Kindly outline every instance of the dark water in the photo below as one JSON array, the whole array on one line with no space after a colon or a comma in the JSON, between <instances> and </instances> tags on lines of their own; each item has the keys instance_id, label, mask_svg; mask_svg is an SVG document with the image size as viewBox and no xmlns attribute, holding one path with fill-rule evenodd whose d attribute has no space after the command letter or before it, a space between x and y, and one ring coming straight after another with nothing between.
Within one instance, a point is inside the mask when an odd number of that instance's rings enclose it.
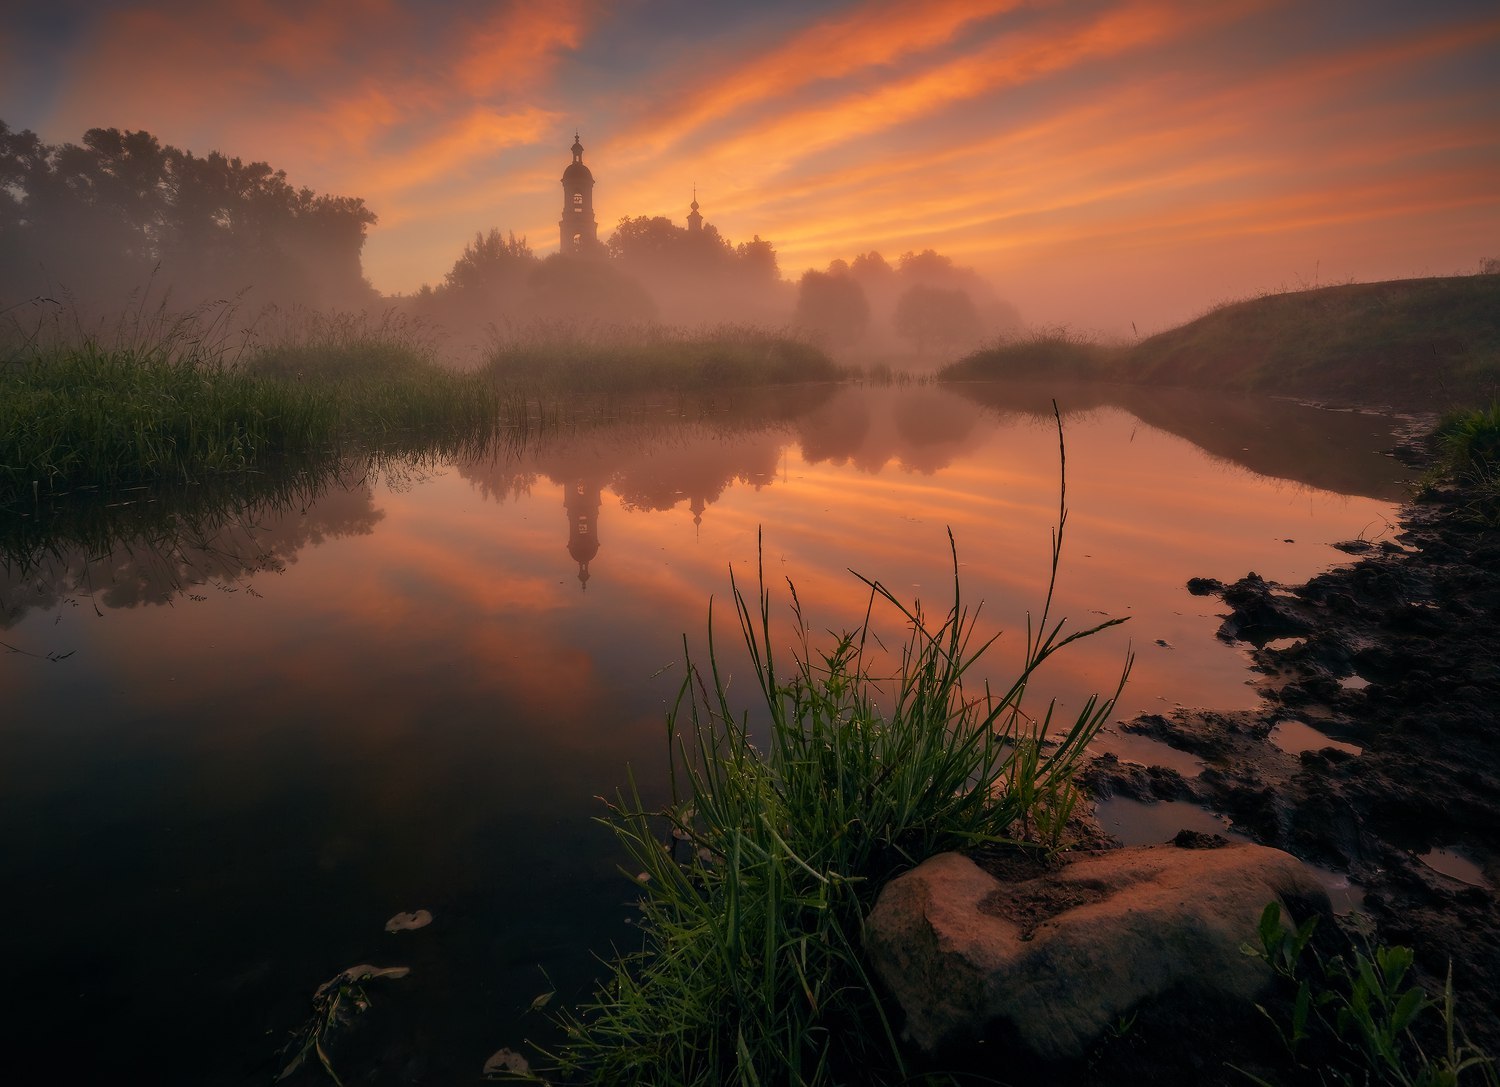
<instances>
[{"instance_id":1,"label":"dark water","mask_svg":"<svg viewBox=\"0 0 1500 1087\"><path fill-rule=\"evenodd\" d=\"M980 387L956 392L923 387L829 390L765 413L629 421L459 463L394 466L214 512L95 511L50 539L32 523L8 525L0 659L0 870L11 911L4 929L9 1082L267 1083L319 983L354 963L411 966L409 978L371 984L374 1007L338 1054L349 1082L471 1082L494 1050L547 1034L544 1017L523 1014L534 995L556 988L561 1002L588 990L595 954L629 942L630 893L608 833L594 821L632 766L648 798L662 795L663 715L681 677L683 634L699 652L712 597L722 645L733 645L728 570L752 585L758 548L779 601L791 577L814 629L851 627L863 614L866 594L849 567L941 612L951 597L950 527L967 600L984 602L982 626L1005 631L988 667L1004 677L1042 592L1058 502L1058 442L1045 395ZM1082 626L1118 614L1132 619L1059 660L1043 691L1069 709L1114 684L1130 647L1138 660L1118 717L1177 703L1233 708L1254 703L1243 656L1214 640L1214 605L1184 591L1190 575L1301 580L1345 558L1329 543L1388 532L1405 473L1387 456L1392 420L1263 402L1171 395L1119 405L1094 390L1065 396L1069 518L1056 614ZM424 907L437 919L419 932L385 933L388 917Z\"/></svg>"}]
</instances>

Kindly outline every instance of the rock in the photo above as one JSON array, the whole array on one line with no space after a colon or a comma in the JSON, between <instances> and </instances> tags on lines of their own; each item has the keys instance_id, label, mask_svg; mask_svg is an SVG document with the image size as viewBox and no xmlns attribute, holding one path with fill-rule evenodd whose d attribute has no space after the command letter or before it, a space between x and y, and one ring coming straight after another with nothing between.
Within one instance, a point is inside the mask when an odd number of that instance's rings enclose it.
<instances>
[{"instance_id":1,"label":"rock","mask_svg":"<svg viewBox=\"0 0 1500 1087\"><path fill-rule=\"evenodd\" d=\"M1261 911L1273 898L1281 902L1284 916L1301 920L1310 911L1329 913L1328 896L1310 872L1291 855L1261 846L1241 845L1210 849L1158 846L1113 850L1081 857L1059 869L1020 882L1002 884L960 854L939 854L885 887L867 921L864 943L878 975L906 1013L905 1036L930 1055L986 1038L1013 1044L1044 1060L1080 1059L1111 1028L1147 1004L1178 1001L1188 1017L1200 998L1236 1000L1253 1016L1251 1004L1272 981L1268 966L1240 949L1254 938Z\"/></svg>"},{"instance_id":2,"label":"rock","mask_svg":"<svg viewBox=\"0 0 1500 1087\"><path fill-rule=\"evenodd\" d=\"M1218 637L1227 641L1247 641L1260 645L1280 637L1307 633L1312 627L1289 601L1276 595L1276 585L1251 572L1237 582L1224 588L1220 595L1221 599L1233 609L1221 626Z\"/></svg>"}]
</instances>

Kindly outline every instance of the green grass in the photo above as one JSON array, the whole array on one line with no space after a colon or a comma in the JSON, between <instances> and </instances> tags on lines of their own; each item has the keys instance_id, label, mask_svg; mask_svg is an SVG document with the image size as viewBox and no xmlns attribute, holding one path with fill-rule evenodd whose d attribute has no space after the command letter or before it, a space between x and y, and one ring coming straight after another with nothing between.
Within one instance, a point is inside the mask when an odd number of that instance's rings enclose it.
<instances>
[{"instance_id":1,"label":"green grass","mask_svg":"<svg viewBox=\"0 0 1500 1087\"><path fill-rule=\"evenodd\" d=\"M1007 690L973 689L973 670L993 640L977 641L976 615L961 598L955 550L952 606L937 622L872 580L864 625L814 651L793 588L791 605L802 641L785 670L773 650L771 603L762 572L754 605L733 585L733 598L768 724L756 729L732 703L711 626L707 669L689 666L666 726L673 795L664 810L646 811L633 785L608 818L625 851L640 894L642 947L618 960L596 998L564 1018L565 1043L538 1062L542 1073L565 1082L660 1085L903 1083L912 1072L860 950L862 920L885 882L937 852L1005 841L1055 842L1077 798L1070 778L1083 747L1112 710L1114 698L1091 699L1066 726L1054 728L1050 706L1038 722L1023 709L1024 693L1051 655L1117 621L1069 634L1049 617L1051 585L1036 627L1028 626L1025 664ZM874 675L876 609L890 609L908 631L895 676ZM1066 513L1054 538L1054 585Z\"/></svg>"},{"instance_id":2,"label":"green grass","mask_svg":"<svg viewBox=\"0 0 1500 1087\"><path fill-rule=\"evenodd\" d=\"M1343 285L1279 294L1221 306L1192 322L1143 341L1131 350L1128 365L1144 380L1192 383L1208 377L1229 387L1265 392L1302 392L1373 397L1416 396L1447 398L1450 402L1492 395L1500 372L1500 276L1483 275Z\"/></svg>"},{"instance_id":3,"label":"green grass","mask_svg":"<svg viewBox=\"0 0 1500 1087\"><path fill-rule=\"evenodd\" d=\"M1218 306L1193 321L1128 345L1104 344L1064 331L1042 332L982 349L940 372L941 380L1087 378L1153 386L1177 386L1343 400L1416 409L1486 401L1500 394L1500 274L1342 285L1274 294Z\"/></svg>"},{"instance_id":4,"label":"green grass","mask_svg":"<svg viewBox=\"0 0 1500 1087\"><path fill-rule=\"evenodd\" d=\"M1319 1083L1400 1087L1454 1087L1465 1082L1500 1087L1500 1072L1491 1058L1468 1044L1457 1018L1451 967L1440 999L1432 997L1413 979L1414 954L1404 946L1344 947L1332 954L1321 954L1311 945L1318 918L1314 915L1295 931L1282 926L1279 904L1273 901L1263 911L1258 930L1259 946L1246 945L1245 952L1264 959L1276 973L1286 993L1277 1014L1261 1009L1276 1027L1301 1082L1316 1076ZM1246 1078L1269 1087L1265 1080Z\"/></svg>"},{"instance_id":5,"label":"green grass","mask_svg":"<svg viewBox=\"0 0 1500 1087\"><path fill-rule=\"evenodd\" d=\"M1462 492L1466 510L1471 518L1489 526L1500 525L1500 400L1485 409L1456 410L1446 414L1432 433L1439 453L1439 461L1427 483L1432 484L1445 477L1456 483Z\"/></svg>"},{"instance_id":6,"label":"green grass","mask_svg":"<svg viewBox=\"0 0 1500 1087\"><path fill-rule=\"evenodd\" d=\"M1436 435L1447 466L1456 471L1491 469L1500 465L1500 401L1496 401L1486 409L1457 410L1449 413L1440 421L1436 429Z\"/></svg>"},{"instance_id":7,"label":"green grass","mask_svg":"<svg viewBox=\"0 0 1500 1087\"><path fill-rule=\"evenodd\" d=\"M332 394L258 380L188 349L113 347L89 341L76 348L10 356L0 370L0 506L16 504L20 499L88 487L113 488L161 480L181 482L221 473L241 472L330 443L337 420L337 407Z\"/></svg>"},{"instance_id":8,"label":"green grass","mask_svg":"<svg viewBox=\"0 0 1500 1087\"><path fill-rule=\"evenodd\" d=\"M182 315L140 309L122 316L113 328L89 327L73 310L39 301L9 311L8 328L0 329L0 508L36 504L42 495L150 484L198 483L229 473L264 470L290 459L333 456L350 451L465 451L500 434L533 433L591 407L647 393L689 394L832 380L840 376L826 355L804 342L751 328L729 327L695 333L659 328L546 329L495 347L487 365L477 372L460 372L439 362L435 336L419 322L392 312L379 316L295 311L265 315L257 327L232 335L233 307L227 303Z\"/></svg>"},{"instance_id":9,"label":"green grass","mask_svg":"<svg viewBox=\"0 0 1500 1087\"><path fill-rule=\"evenodd\" d=\"M593 396L616 397L655 392L697 392L837 380L840 375L832 360L816 346L792 337L748 326L722 326L709 330L685 330L653 325L580 327L561 325L530 329L497 341L489 351L484 371L500 390L515 394L566 399Z\"/></svg>"},{"instance_id":10,"label":"green grass","mask_svg":"<svg viewBox=\"0 0 1500 1087\"><path fill-rule=\"evenodd\" d=\"M971 380L1061 378L1067 380L1083 380L1109 377L1117 361L1118 351L1075 332L1061 328L1036 331L980 349L949 365L939 372L939 380L958 381Z\"/></svg>"}]
</instances>

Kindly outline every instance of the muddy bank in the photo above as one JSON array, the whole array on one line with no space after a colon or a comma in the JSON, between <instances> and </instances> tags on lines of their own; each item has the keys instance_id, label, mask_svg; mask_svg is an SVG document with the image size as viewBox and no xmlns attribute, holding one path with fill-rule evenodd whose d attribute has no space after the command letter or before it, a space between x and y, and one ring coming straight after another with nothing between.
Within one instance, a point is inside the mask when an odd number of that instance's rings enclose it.
<instances>
[{"instance_id":1,"label":"muddy bank","mask_svg":"<svg viewBox=\"0 0 1500 1087\"><path fill-rule=\"evenodd\" d=\"M1500 1051L1500 763L1500 534L1474 520L1466 495L1450 486L1432 489L1408 506L1395 539L1341 543L1354 561L1299 586L1276 585L1251 574L1227 584L1212 577L1194 578L1189 589L1224 602L1221 638L1248 645L1264 700L1257 710L1233 713L1183 709L1170 715L1144 715L1119 727L1200 757L1205 768L1195 776L1103 756L1093 760L1084 778L1097 797L1124 796L1147 802L1191 801L1228 817L1233 830L1321 867L1331 885L1346 885L1341 926L1372 929L1377 941L1410 945L1429 986L1439 992L1450 960L1461 1019L1474 1042L1493 1054Z\"/></svg>"}]
</instances>

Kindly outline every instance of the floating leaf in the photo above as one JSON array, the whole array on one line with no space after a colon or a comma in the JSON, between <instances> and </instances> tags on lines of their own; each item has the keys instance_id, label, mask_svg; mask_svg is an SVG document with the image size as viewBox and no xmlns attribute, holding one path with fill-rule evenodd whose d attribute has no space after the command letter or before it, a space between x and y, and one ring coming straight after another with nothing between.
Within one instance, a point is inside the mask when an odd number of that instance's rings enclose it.
<instances>
[{"instance_id":1,"label":"floating leaf","mask_svg":"<svg viewBox=\"0 0 1500 1087\"><path fill-rule=\"evenodd\" d=\"M410 968L405 966L387 967L379 967L369 964L360 964L346 969L320 986L315 995L321 995L342 985L355 984L366 980L386 978L397 979L406 977L410 972Z\"/></svg>"},{"instance_id":2,"label":"floating leaf","mask_svg":"<svg viewBox=\"0 0 1500 1087\"><path fill-rule=\"evenodd\" d=\"M406 912L398 913L387 921L385 925L385 931L389 933L419 929L427 926L434 920L431 912L425 909L419 909L413 912Z\"/></svg>"},{"instance_id":3,"label":"floating leaf","mask_svg":"<svg viewBox=\"0 0 1500 1087\"><path fill-rule=\"evenodd\" d=\"M501 1073L528 1074L530 1070L528 1061L520 1054L508 1048L502 1048L490 1057L486 1062L483 1068L483 1075L492 1076Z\"/></svg>"}]
</instances>

